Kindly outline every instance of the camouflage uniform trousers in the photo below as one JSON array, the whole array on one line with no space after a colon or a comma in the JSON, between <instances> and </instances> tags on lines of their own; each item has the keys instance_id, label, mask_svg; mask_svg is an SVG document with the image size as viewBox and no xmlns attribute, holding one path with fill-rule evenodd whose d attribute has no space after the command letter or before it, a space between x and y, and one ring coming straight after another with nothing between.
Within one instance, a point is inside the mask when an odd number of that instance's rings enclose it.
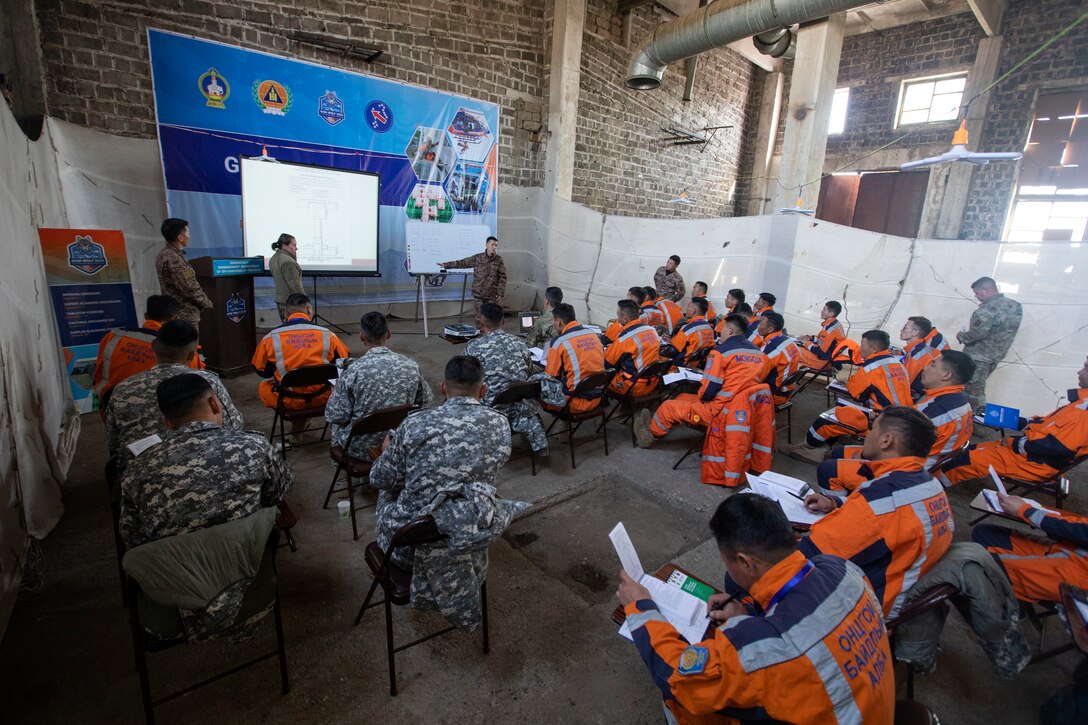
<instances>
[{"instance_id":1,"label":"camouflage uniform trousers","mask_svg":"<svg viewBox=\"0 0 1088 725\"><path fill-rule=\"evenodd\" d=\"M985 391L988 377L993 373L999 362L984 360L974 359L975 366L975 372L969 382L965 384L965 391L970 401L972 408L977 411L982 406L986 405L986 395Z\"/></svg>"},{"instance_id":2,"label":"camouflage uniform trousers","mask_svg":"<svg viewBox=\"0 0 1088 725\"><path fill-rule=\"evenodd\" d=\"M495 406L496 410L504 414L510 422L512 431L524 435L528 441L534 453L542 453L547 451L548 447L547 439L542 421L540 417L540 405L533 400L522 400L514 403Z\"/></svg>"}]
</instances>

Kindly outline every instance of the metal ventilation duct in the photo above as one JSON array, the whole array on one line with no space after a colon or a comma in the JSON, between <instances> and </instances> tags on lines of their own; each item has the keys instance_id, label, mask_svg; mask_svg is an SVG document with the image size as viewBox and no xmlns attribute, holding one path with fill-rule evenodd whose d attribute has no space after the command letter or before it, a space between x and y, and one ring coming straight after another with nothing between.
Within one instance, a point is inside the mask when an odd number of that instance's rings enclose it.
<instances>
[{"instance_id":1,"label":"metal ventilation duct","mask_svg":"<svg viewBox=\"0 0 1088 725\"><path fill-rule=\"evenodd\" d=\"M872 0L717 0L710 4L674 20L661 24L645 37L634 52L625 82L628 87L635 90L652 90L659 86L667 65L741 39L824 17L868 4Z\"/></svg>"}]
</instances>

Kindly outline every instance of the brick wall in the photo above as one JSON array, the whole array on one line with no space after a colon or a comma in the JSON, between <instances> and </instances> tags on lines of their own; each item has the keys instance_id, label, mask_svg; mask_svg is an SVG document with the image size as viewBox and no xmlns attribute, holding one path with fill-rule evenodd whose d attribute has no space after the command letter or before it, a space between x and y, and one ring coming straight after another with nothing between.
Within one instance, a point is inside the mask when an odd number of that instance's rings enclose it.
<instances>
[{"instance_id":1,"label":"brick wall","mask_svg":"<svg viewBox=\"0 0 1088 725\"><path fill-rule=\"evenodd\" d=\"M894 128L895 117L902 80L960 71L969 71L976 55L978 41L985 36L973 14L967 13L888 30L847 37L844 42L837 86L851 88L845 133L828 137L827 156L838 158L855 157L896 140L910 132L909 136L896 142L896 147L916 147L947 144L958 125L958 120Z\"/></svg>"},{"instance_id":2,"label":"brick wall","mask_svg":"<svg viewBox=\"0 0 1088 725\"><path fill-rule=\"evenodd\" d=\"M622 24L614 0L588 0L581 69L580 108L573 200L608 213L654 217L732 216L747 203L733 192L738 179L744 138L751 118L750 87L759 88L758 69L730 49L720 50L700 55L693 102L682 102L685 73L683 62L669 67L660 88L650 92L627 91L623 83L632 49L623 45ZM698 146L667 147L661 143L663 125L695 129L720 125L733 125L732 129L721 130L701 154ZM632 46L667 16L645 5L633 11ZM695 207L666 203L685 189L699 203Z\"/></svg>"},{"instance_id":3,"label":"brick wall","mask_svg":"<svg viewBox=\"0 0 1088 725\"><path fill-rule=\"evenodd\" d=\"M494 102L501 106L501 181L519 185L540 185L543 178L543 161L537 137L530 129L539 122L543 93L545 1L541 0L453 0L432 2L426 7L397 0L342 2L330 0L245 0L223 3L200 0L114 0L94 3L69 0L37 0L49 115L119 135L150 137L156 135L145 29L151 27L187 33L248 48L259 49ZM287 39L293 31L315 32L377 46L387 51L387 55L373 64Z\"/></svg>"},{"instance_id":4,"label":"brick wall","mask_svg":"<svg viewBox=\"0 0 1088 725\"><path fill-rule=\"evenodd\" d=\"M501 105L501 180L516 185L542 185L546 133L552 3L547 0L434 0L425 7L394 0L351 2L292 0L215 3L202 0L114 0L96 3L73 0L37 0L49 115L119 135L154 137L155 129L145 28L162 28L480 98ZM745 204L746 180L737 178L752 100L749 92L756 69L730 50L702 55L694 102L682 103L683 63L669 69L661 89L646 94L629 91L622 85L630 49L622 45L622 23L615 0L587 0L574 199L603 212L652 216L732 216L735 203ZM311 47L288 38L295 31L323 33L383 47L388 55L374 64ZM702 154L697 147L664 147L659 141L663 125L691 128L730 124ZM636 41L667 16L649 5L636 10L632 38ZM696 208L664 203L685 189L700 203Z\"/></svg>"},{"instance_id":5,"label":"brick wall","mask_svg":"<svg viewBox=\"0 0 1088 725\"><path fill-rule=\"evenodd\" d=\"M970 69L984 34L973 14L966 13L912 25L845 38L837 87L851 87L846 131L828 139L826 168L831 169L875 151L894 141L893 148L924 148L937 154L947 148L958 121L893 128L901 80ZM1064 86L1080 88L1088 84L1088 27L1080 27L993 90L983 134L970 140L971 148L992 151L1023 151L1032 119L1035 94L1043 83L1052 92ZM1005 72L1083 12L1083 4L1075 0L1011 0L1003 22L1003 46L997 74ZM1020 165L1004 163L975 169L960 237L966 239L1000 239ZM784 118L778 132L777 153L781 153ZM792 64L785 64L787 99ZM879 164L860 162L860 168L878 168Z\"/></svg>"},{"instance_id":6,"label":"brick wall","mask_svg":"<svg viewBox=\"0 0 1088 725\"><path fill-rule=\"evenodd\" d=\"M1085 88L1088 84L1088 25L1081 25L993 90L989 114L978 148L990 151L1019 151L1024 149L1033 116L1033 105L1037 92ZM1073 0L1017 0L1007 9L1003 28L1004 42L998 74L1005 72L1084 12L1084 3ZM1019 164L1001 163L978 168L974 172L961 237L967 239L995 239L1002 233L1011 197L1017 182Z\"/></svg>"}]
</instances>

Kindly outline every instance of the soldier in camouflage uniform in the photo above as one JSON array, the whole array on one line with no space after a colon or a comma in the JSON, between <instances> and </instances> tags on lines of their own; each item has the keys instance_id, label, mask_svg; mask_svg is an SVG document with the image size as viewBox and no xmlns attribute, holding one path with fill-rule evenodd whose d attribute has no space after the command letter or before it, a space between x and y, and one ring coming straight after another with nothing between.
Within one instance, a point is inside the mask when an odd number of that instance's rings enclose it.
<instances>
[{"instance_id":1,"label":"soldier in camouflage uniform","mask_svg":"<svg viewBox=\"0 0 1088 725\"><path fill-rule=\"evenodd\" d=\"M370 483L380 490L376 511L377 542L386 551L395 532L413 519L432 514L446 539L435 543L394 550L393 559L400 566L412 569L412 605L417 608L438 608L451 623L470 632L481 622L480 588L486 577L489 542L501 535L514 516L530 504L500 500L494 486L499 469L510 458L510 426L500 413L480 404L484 376L482 364L471 356L456 356L447 363L442 388L445 404L411 414L383 445L384 451L371 468Z\"/></svg>"},{"instance_id":2,"label":"soldier in camouflage uniform","mask_svg":"<svg viewBox=\"0 0 1088 725\"><path fill-rule=\"evenodd\" d=\"M114 388L106 414L106 423L109 455L113 457L124 453L125 446L153 434L164 435L166 431L156 400L156 388L162 380L186 373L196 373L207 380L222 408L223 428L241 430L243 423L242 415L234 405L229 394L217 375L204 369L195 371L188 367L197 350L197 329L185 320L172 320L164 323L152 345L157 363L155 367L124 380ZM120 457L122 467L128 456Z\"/></svg>"},{"instance_id":3,"label":"soldier in camouflage uniform","mask_svg":"<svg viewBox=\"0 0 1088 725\"><path fill-rule=\"evenodd\" d=\"M980 304L971 316L969 330L958 332L956 337L964 346L963 351L973 359L976 366L974 375L964 388L975 410L986 405L985 389L987 378L1008 353L1022 320L1022 309L1020 304L1000 293L994 280L984 276L972 283L972 289Z\"/></svg>"},{"instance_id":4,"label":"soldier in camouflage uniform","mask_svg":"<svg viewBox=\"0 0 1088 725\"><path fill-rule=\"evenodd\" d=\"M273 450L262 433L230 430L222 427L222 409L207 380L191 372L164 380L157 388L157 401L169 431L164 440L131 461L121 479L120 527L122 540L128 547L245 517L263 508L277 506L284 498L294 479L291 469Z\"/></svg>"},{"instance_id":5,"label":"soldier in camouflage uniform","mask_svg":"<svg viewBox=\"0 0 1088 725\"><path fill-rule=\"evenodd\" d=\"M485 251L462 259L439 263L442 269L456 269L473 268L472 290L474 309L477 319L482 305L489 302L499 302L505 294L507 275L504 260L497 252L499 241L495 236L489 236L486 241Z\"/></svg>"},{"instance_id":6,"label":"soldier in camouflage uniform","mask_svg":"<svg viewBox=\"0 0 1088 725\"><path fill-rule=\"evenodd\" d=\"M190 235L187 221L170 217L161 224L161 232L166 241L166 246L157 253L155 265L160 287L162 293L173 297L179 302L181 309L179 317L191 323L199 329L201 311L212 309L213 303L202 290L196 278L195 272L185 257L185 250L189 243Z\"/></svg>"},{"instance_id":7,"label":"soldier in camouflage uniform","mask_svg":"<svg viewBox=\"0 0 1088 725\"><path fill-rule=\"evenodd\" d=\"M532 329L527 334L526 341L527 347L538 347L542 348L556 339L559 335L554 328L552 309L563 301L563 294L561 289L557 287L548 287L545 292L544 311L535 321Z\"/></svg>"},{"instance_id":8,"label":"soldier in camouflage uniform","mask_svg":"<svg viewBox=\"0 0 1088 725\"><path fill-rule=\"evenodd\" d=\"M483 365L487 387L483 401L485 405L492 405L496 395L514 383L526 382L531 371L531 355L527 346L522 340L503 331L503 311L500 305L489 303L482 306L478 321L483 334L468 343L464 354L477 358ZM540 416L540 406L535 400L523 400L495 407L506 416L513 431L526 436L534 453L540 456L548 456L547 439Z\"/></svg>"},{"instance_id":9,"label":"soldier in camouflage uniform","mask_svg":"<svg viewBox=\"0 0 1088 725\"><path fill-rule=\"evenodd\" d=\"M434 395L416 362L385 347L391 335L385 316L377 312L369 312L362 317L360 323L360 338L366 349L366 353L346 367L338 380L326 405L325 417L332 427L332 442L334 446L346 446L353 425L366 415L381 409L408 405L427 406L433 403ZM364 460L374 459L385 433L378 433L373 435L357 437L352 443L349 455Z\"/></svg>"},{"instance_id":10,"label":"soldier in camouflage uniform","mask_svg":"<svg viewBox=\"0 0 1088 725\"><path fill-rule=\"evenodd\" d=\"M678 303L686 294L686 289L683 279L676 270L682 260L676 255L671 255L664 266L658 268L654 276L655 289L657 296Z\"/></svg>"}]
</instances>

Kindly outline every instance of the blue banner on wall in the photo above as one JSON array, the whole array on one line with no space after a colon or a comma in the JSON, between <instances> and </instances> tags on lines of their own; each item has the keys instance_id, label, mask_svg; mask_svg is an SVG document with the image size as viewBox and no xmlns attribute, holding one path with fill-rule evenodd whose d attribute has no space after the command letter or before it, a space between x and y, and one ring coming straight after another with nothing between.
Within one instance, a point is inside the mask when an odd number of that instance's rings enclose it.
<instances>
[{"instance_id":1,"label":"blue banner on wall","mask_svg":"<svg viewBox=\"0 0 1088 725\"><path fill-rule=\"evenodd\" d=\"M425 223L482 225L496 232L499 107L495 104L150 28L148 34L160 145L170 214L190 221L190 256L241 257L242 243L239 157L266 154L285 161L380 173L381 180L379 251L381 278L330 280L333 295L322 293L324 302L381 302L414 300L415 285L406 268L406 222L422 219L416 199L430 199L435 209L421 215ZM458 298L459 288L427 293L430 299Z\"/></svg>"}]
</instances>

